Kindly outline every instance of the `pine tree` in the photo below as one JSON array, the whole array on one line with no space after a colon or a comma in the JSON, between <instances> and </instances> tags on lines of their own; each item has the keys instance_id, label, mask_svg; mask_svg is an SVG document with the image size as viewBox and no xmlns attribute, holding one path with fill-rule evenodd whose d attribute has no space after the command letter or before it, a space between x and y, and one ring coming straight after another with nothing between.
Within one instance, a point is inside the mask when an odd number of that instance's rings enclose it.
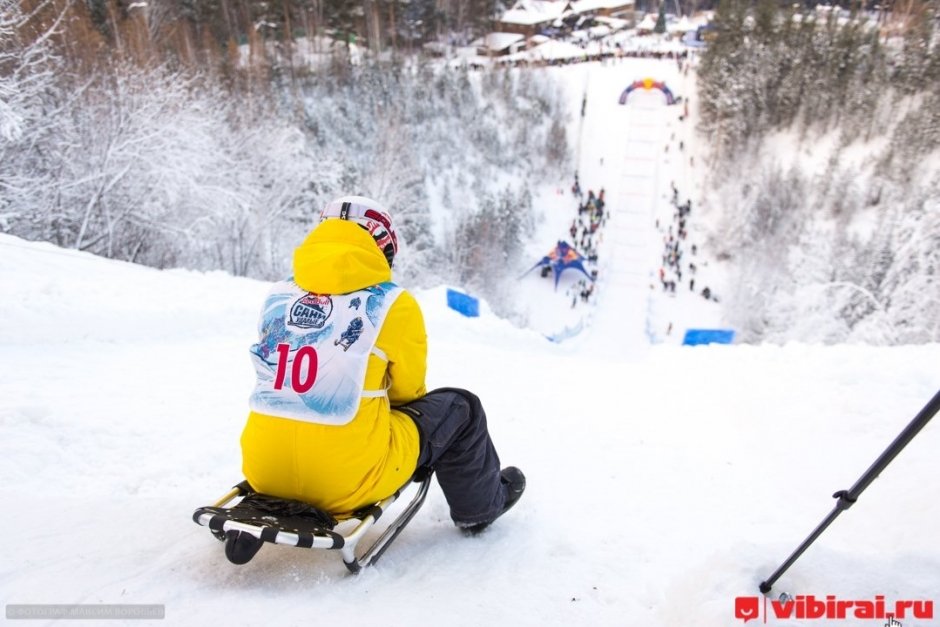
<instances>
[{"instance_id":1,"label":"pine tree","mask_svg":"<svg viewBox=\"0 0 940 627\"><path fill-rule=\"evenodd\" d=\"M658 15L654 28L654 32L658 34L664 34L667 29L665 7L665 2L661 1L660 3Z\"/></svg>"}]
</instances>

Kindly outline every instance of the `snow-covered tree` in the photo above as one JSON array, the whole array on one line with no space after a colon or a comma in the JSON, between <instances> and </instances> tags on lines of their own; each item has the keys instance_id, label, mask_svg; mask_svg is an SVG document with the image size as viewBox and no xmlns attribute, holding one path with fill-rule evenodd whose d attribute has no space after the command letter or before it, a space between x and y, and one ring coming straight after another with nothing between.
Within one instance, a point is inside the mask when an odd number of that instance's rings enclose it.
<instances>
[{"instance_id":1,"label":"snow-covered tree","mask_svg":"<svg viewBox=\"0 0 940 627\"><path fill-rule=\"evenodd\" d=\"M49 172L54 169L54 157L49 150L50 144L56 142L60 133L58 114L65 98L56 81L56 73L61 69L61 61L55 54L50 39L62 25L63 11L56 12L48 23L37 21L34 14L25 14L17 0L0 0L0 230L11 230L14 223L22 223L24 234L43 238L47 233L35 233L32 225L33 211L50 203L56 189L50 185Z\"/></svg>"}]
</instances>

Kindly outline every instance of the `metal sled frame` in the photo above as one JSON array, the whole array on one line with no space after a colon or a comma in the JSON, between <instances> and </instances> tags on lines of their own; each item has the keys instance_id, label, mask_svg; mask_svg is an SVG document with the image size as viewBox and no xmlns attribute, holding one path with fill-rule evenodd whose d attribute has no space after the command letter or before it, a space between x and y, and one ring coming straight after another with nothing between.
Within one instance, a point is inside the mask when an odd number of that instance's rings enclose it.
<instances>
[{"instance_id":1,"label":"metal sled frame","mask_svg":"<svg viewBox=\"0 0 940 627\"><path fill-rule=\"evenodd\" d=\"M416 477L392 495L373 505L346 517L339 517L340 524L353 520L359 521L352 529L342 532L324 528L309 530L290 529L290 518L285 519L282 526L273 526L269 523L260 522L256 524L230 519L223 513L211 510L223 509L234 500L253 492L247 482L243 482L232 489L211 506L197 509L194 513L193 520L200 525L209 527L218 539L224 540L226 531L238 531L245 532L266 542L297 547L339 550L345 565L351 573L358 573L365 567L375 564L391 543L401 532L422 506L430 486L432 474L428 473L423 477ZM380 517L401 495L411 483L418 483L418 488L412 500L369 548L357 557L356 550L359 543Z\"/></svg>"}]
</instances>

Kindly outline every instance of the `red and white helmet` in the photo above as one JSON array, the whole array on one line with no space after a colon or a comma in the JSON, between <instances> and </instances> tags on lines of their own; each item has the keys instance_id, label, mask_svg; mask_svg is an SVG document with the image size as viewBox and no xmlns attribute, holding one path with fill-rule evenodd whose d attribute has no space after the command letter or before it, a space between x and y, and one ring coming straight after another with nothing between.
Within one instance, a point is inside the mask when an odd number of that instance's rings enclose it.
<instances>
[{"instance_id":1,"label":"red and white helmet","mask_svg":"<svg viewBox=\"0 0 940 627\"><path fill-rule=\"evenodd\" d=\"M336 218L348 220L355 222L367 230L373 238L391 267L394 258L398 251L398 240L390 215L384 207L376 201L362 196L345 196L329 202L320 214L320 221L330 218Z\"/></svg>"}]
</instances>

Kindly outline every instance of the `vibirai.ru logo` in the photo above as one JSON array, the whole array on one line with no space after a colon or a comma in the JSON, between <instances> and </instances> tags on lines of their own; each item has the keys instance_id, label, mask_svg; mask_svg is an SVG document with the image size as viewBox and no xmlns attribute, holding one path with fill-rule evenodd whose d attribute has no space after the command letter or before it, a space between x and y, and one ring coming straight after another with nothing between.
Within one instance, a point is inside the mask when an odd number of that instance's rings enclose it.
<instances>
[{"instance_id":1,"label":"vibirai.ru logo","mask_svg":"<svg viewBox=\"0 0 940 627\"><path fill-rule=\"evenodd\" d=\"M804 595L790 596L785 593L775 600L758 596L742 596L735 599L735 618L746 622L757 619L766 624L770 621L783 620L791 621L838 620L846 620L848 624L856 624L861 620L877 621L887 627L903 627L903 620L932 621L934 613L932 600L901 600L889 601L882 595L877 595L872 599L841 599L833 595L818 596L814 595Z\"/></svg>"}]
</instances>

